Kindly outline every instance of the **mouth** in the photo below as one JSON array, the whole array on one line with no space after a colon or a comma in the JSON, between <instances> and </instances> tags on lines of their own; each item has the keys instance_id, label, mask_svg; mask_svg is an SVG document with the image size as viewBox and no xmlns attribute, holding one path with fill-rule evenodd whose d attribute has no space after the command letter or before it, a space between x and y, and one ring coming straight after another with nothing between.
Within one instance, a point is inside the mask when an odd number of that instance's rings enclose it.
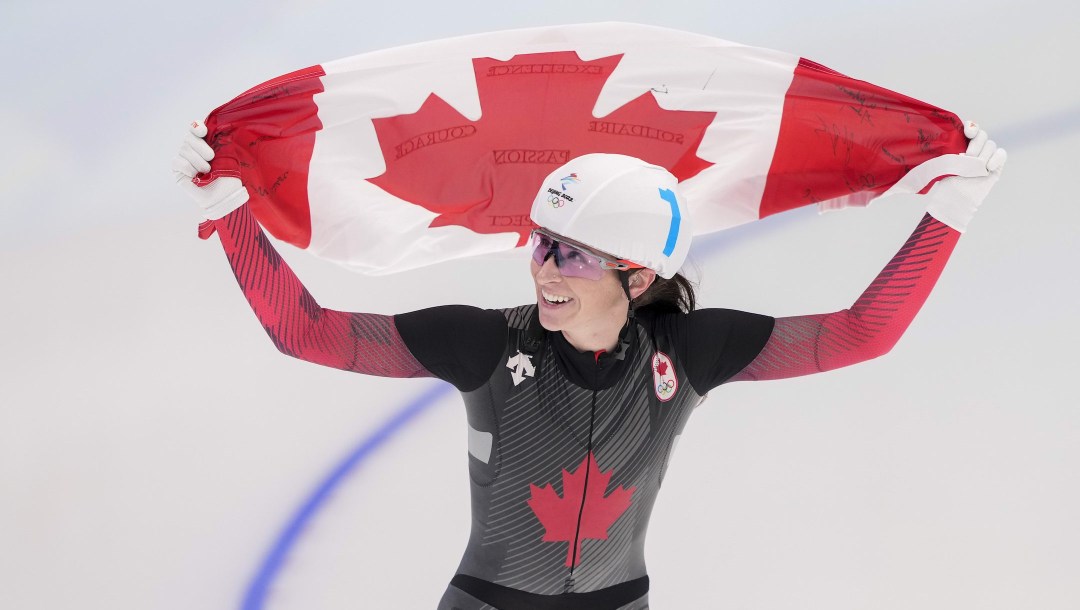
<instances>
[{"instance_id":1,"label":"mouth","mask_svg":"<svg viewBox=\"0 0 1080 610\"><path fill-rule=\"evenodd\" d=\"M541 290L542 303L550 307L555 308L563 306L574 300L570 297L554 294Z\"/></svg>"}]
</instances>

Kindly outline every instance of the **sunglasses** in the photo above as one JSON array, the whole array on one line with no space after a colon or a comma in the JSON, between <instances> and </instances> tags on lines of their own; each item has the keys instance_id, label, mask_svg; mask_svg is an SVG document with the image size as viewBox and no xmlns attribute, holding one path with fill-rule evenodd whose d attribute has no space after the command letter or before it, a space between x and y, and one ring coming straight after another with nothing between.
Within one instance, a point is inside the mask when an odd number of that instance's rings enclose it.
<instances>
[{"instance_id":1,"label":"sunglasses","mask_svg":"<svg viewBox=\"0 0 1080 610\"><path fill-rule=\"evenodd\" d=\"M562 237L550 234L541 229L534 229L531 235L532 260L541 267L549 257L554 256L556 265L562 275L568 277L579 277L594 280L602 279L605 270L625 270L643 267L638 264L623 260L606 257Z\"/></svg>"}]
</instances>

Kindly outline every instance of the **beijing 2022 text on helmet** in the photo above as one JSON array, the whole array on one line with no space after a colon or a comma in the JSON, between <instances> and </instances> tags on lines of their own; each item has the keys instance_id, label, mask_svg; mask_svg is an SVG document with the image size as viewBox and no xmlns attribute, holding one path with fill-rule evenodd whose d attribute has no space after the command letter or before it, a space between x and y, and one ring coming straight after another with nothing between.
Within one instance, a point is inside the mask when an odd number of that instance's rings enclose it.
<instances>
[{"instance_id":1,"label":"beijing 2022 text on helmet","mask_svg":"<svg viewBox=\"0 0 1080 610\"><path fill-rule=\"evenodd\" d=\"M671 278L683 264L690 248L692 232L685 203L679 194L677 179L664 168L630 156L602 153L592 153L575 158L552 173L544 180L534 200L530 215L532 221L543 228L600 251L654 270L662 277Z\"/></svg>"}]
</instances>

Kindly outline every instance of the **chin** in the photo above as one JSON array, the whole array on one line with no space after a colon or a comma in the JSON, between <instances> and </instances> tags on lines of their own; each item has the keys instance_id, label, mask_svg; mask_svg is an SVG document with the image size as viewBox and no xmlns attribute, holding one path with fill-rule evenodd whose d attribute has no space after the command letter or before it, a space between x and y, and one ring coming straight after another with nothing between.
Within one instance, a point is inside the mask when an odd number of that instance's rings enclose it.
<instances>
[{"instance_id":1,"label":"chin","mask_svg":"<svg viewBox=\"0 0 1080 610\"><path fill-rule=\"evenodd\" d=\"M561 331L566 329L577 311L569 309L557 310L552 310L543 302L537 302L539 321L544 328L549 331Z\"/></svg>"},{"instance_id":2,"label":"chin","mask_svg":"<svg viewBox=\"0 0 1080 610\"><path fill-rule=\"evenodd\" d=\"M539 310L539 320L542 326L545 330L554 332L562 330L562 324L560 320L543 311L542 305L538 304Z\"/></svg>"}]
</instances>

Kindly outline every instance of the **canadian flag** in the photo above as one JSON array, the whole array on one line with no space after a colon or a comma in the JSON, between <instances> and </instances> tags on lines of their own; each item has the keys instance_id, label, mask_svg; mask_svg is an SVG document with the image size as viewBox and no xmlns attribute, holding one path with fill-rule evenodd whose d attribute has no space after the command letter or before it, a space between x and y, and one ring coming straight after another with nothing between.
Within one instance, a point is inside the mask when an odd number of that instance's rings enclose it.
<instances>
[{"instance_id":1,"label":"canadian flag","mask_svg":"<svg viewBox=\"0 0 1080 610\"><path fill-rule=\"evenodd\" d=\"M812 203L829 209L864 204L888 192L920 192L941 175L979 175L959 154L966 146L962 123L954 114L795 56L680 31L633 24L603 23L497 32L400 47L351 57L287 74L250 89L209 114L207 140L217 152L210 172L194 179L201 186L220 176L240 177L251 195L250 206L258 221L276 237L323 257L371 274L394 272L460 257L507 250L523 245L532 227L528 212L542 178L573 157L592 152L623 153L666 167L679 178L697 234L713 232Z\"/></svg>"}]
</instances>

